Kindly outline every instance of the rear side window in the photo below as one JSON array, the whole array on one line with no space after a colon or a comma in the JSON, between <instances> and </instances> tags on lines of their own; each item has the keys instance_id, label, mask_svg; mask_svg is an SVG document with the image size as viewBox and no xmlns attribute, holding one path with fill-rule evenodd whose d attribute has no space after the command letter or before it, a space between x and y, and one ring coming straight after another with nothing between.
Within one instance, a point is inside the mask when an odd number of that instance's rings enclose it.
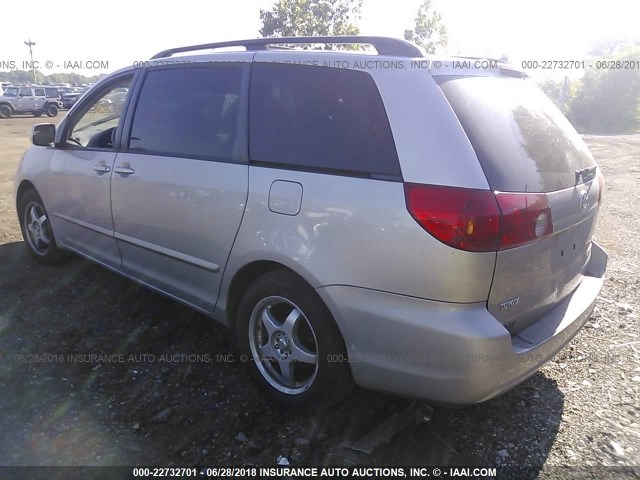
<instances>
[{"instance_id":1,"label":"rear side window","mask_svg":"<svg viewBox=\"0 0 640 480\"><path fill-rule=\"evenodd\" d=\"M252 161L273 163L305 169L318 169L351 173L359 175L378 175L399 177L401 173L395 146L386 113L378 90L371 76L366 72L344 69L272 63L255 63L252 68L250 95L250 157Z\"/></svg>"},{"instance_id":2,"label":"rear side window","mask_svg":"<svg viewBox=\"0 0 640 480\"><path fill-rule=\"evenodd\" d=\"M548 192L573 186L576 181L575 172L595 164L587 147L567 119L532 81L508 77L435 77L461 123L478 157L492 190L515 192Z\"/></svg>"},{"instance_id":3,"label":"rear side window","mask_svg":"<svg viewBox=\"0 0 640 480\"><path fill-rule=\"evenodd\" d=\"M45 96L45 89L43 88L34 88L35 96Z\"/></svg>"},{"instance_id":4,"label":"rear side window","mask_svg":"<svg viewBox=\"0 0 640 480\"><path fill-rule=\"evenodd\" d=\"M209 64L205 67L197 67L157 70L148 71L136 108L129 144L130 151L160 154L201 159L231 159L239 121L242 66L230 64Z\"/></svg>"}]
</instances>

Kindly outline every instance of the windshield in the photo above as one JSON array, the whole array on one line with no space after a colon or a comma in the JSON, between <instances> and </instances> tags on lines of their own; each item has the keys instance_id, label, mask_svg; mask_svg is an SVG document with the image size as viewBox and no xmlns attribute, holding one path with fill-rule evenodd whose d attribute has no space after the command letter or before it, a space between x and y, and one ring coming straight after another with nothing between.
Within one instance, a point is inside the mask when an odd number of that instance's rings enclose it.
<instances>
[{"instance_id":1,"label":"windshield","mask_svg":"<svg viewBox=\"0 0 640 480\"><path fill-rule=\"evenodd\" d=\"M18 92L18 88L14 87L9 87L4 90L4 96L15 97L16 97Z\"/></svg>"},{"instance_id":2,"label":"windshield","mask_svg":"<svg viewBox=\"0 0 640 480\"><path fill-rule=\"evenodd\" d=\"M596 165L586 146L571 124L557 108L531 80L524 80L511 77L475 76L454 77L444 76L436 79L460 121L476 153L492 190L519 192L548 192L573 186L576 182L576 171Z\"/></svg>"}]
</instances>

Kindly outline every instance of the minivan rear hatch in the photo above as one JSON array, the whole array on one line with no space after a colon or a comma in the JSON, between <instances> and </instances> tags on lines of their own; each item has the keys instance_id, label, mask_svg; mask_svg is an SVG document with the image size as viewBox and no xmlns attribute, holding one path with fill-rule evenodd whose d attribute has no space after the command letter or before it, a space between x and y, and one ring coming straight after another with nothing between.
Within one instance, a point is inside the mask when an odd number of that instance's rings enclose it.
<instances>
[{"instance_id":1,"label":"minivan rear hatch","mask_svg":"<svg viewBox=\"0 0 640 480\"><path fill-rule=\"evenodd\" d=\"M493 281L488 300L488 310L513 333L525 328L561 302L579 285L589 260L591 240L599 207L600 179L594 160L585 144L570 123L551 101L540 91L532 80L498 75L434 76L455 112L475 151L492 191L522 194L523 202L548 202L551 223L546 231L542 225L540 238L522 245L498 251Z\"/></svg>"}]
</instances>

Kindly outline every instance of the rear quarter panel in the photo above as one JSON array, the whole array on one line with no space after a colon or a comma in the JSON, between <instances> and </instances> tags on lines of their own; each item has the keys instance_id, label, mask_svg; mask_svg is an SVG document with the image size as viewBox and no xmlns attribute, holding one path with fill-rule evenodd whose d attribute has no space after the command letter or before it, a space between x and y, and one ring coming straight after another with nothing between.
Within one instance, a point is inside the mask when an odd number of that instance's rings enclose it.
<instances>
[{"instance_id":1,"label":"rear quarter panel","mask_svg":"<svg viewBox=\"0 0 640 480\"><path fill-rule=\"evenodd\" d=\"M495 253L470 253L453 249L434 239L417 224L407 211L402 183L251 166L249 170L249 194L245 214L225 272L219 306L223 308L228 286L235 272L252 261L268 260L280 263L297 272L315 288L331 285L349 285L450 302L468 302L487 301L495 262ZM298 215L285 215L272 212L269 208L269 194L272 183L277 180L296 182L303 186L301 207Z\"/></svg>"}]
</instances>

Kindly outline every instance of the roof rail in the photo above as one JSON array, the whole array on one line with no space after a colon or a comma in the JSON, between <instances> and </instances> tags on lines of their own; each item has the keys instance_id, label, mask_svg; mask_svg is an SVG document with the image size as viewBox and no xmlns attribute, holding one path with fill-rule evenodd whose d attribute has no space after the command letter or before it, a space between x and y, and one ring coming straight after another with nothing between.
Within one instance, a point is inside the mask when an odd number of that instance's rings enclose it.
<instances>
[{"instance_id":1,"label":"roof rail","mask_svg":"<svg viewBox=\"0 0 640 480\"><path fill-rule=\"evenodd\" d=\"M295 44L368 44L373 46L380 55L408 57L422 57L423 53L417 46L407 41L390 37L352 35L354 36L317 36L261 38L213 43L188 46L169 49L154 55L151 59L167 58L177 53L237 46L244 47L248 50L267 50L272 45Z\"/></svg>"}]
</instances>

